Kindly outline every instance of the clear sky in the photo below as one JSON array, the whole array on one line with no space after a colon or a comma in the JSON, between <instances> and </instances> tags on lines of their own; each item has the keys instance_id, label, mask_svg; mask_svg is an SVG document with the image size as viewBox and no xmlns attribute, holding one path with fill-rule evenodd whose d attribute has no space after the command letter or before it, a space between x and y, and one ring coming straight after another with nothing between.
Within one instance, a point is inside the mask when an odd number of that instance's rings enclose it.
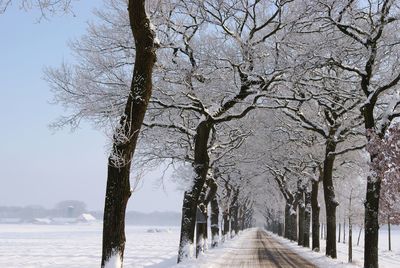
<instances>
[{"instance_id":1,"label":"clear sky","mask_svg":"<svg viewBox=\"0 0 400 268\"><path fill-rule=\"evenodd\" d=\"M74 7L75 16L69 15L59 16L36 23L39 15L36 11L23 12L14 7L9 8L5 14L0 15L0 206L37 204L50 208L60 201L68 199L74 199L86 202L89 208L98 210L103 208L106 179L106 162L107 158L106 139L101 132L92 129L89 124L84 124L72 134L69 129L53 132L47 125L63 113L63 108L48 104L52 97L48 86L42 79L44 66L57 66L63 61L72 61L67 41L84 33L87 21L93 18L91 11L95 6L101 7L101 0L75 2ZM167 182L165 191L155 186L160 176L160 172L154 172L146 176L141 187L131 198L127 209L148 212L155 210L164 211L180 211L182 193L175 191L175 186Z\"/></svg>"}]
</instances>

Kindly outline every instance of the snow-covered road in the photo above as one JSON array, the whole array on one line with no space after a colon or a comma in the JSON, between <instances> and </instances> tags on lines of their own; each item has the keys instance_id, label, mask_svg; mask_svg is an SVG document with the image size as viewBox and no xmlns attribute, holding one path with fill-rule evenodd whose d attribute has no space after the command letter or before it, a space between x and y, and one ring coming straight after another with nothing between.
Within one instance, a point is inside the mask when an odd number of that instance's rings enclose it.
<instances>
[{"instance_id":1,"label":"snow-covered road","mask_svg":"<svg viewBox=\"0 0 400 268\"><path fill-rule=\"evenodd\" d=\"M202 260L194 266L199 267L218 268L227 267L234 268L238 267L259 268L279 267L284 268L301 268L316 267L315 266L275 240L267 233L260 229L255 228L245 231L234 243L230 243L220 250L217 250L216 254L209 253L206 259Z\"/></svg>"},{"instance_id":2,"label":"snow-covered road","mask_svg":"<svg viewBox=\"0 0 400 268\"><path fill-rule=\"evenodd\" d=\"M232 248L225 254L220 257L214 267L256 267L291 267L295 268L300 267L316 267L279 243L266 233L259 229L252 229L241 237L237 248Z\"/></svg>"}]
</instances>

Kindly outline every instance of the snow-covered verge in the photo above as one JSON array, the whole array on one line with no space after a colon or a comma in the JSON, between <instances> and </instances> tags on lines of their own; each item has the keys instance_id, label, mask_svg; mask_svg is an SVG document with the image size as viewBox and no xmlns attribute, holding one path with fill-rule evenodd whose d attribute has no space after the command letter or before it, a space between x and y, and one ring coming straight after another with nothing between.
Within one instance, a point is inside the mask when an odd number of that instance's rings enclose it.
<instances>
[{"instance_id":1,"label":"snow-covered verge","mask_svg":"<svg viewBox=\"0 0 400 268\"><path fill-rule=\"evenodd\" d=\"M363 247L363 232L361 236L359 246L356 245L357 241L358 230L356 227L353 234L353 261L350 265L348 262L348 244L341 243L337 243L337 252L338 258L334 260L325 256L326 240L320 240L321 248L321 252L314 252L310 249L298 246L297 244L286 239L273 234L271 234L274 238L289 248L317 266L326 268L331 267L339 268L340 267L363 267L363 258L364 252ZM387 236L387 228L383 226L380 230L379 251L379 262L380 268L389 268L400 267L400 226L395 226L392 231L392 251L387 251L387 245L388 241Z\"/></svg>"},{"instance_id":2,"label":"snow-covered verge","mask_svg":"<svg viewBox=\"0 0 400 268\"><path fill-rule=\"evenodd\" d=\"M0 267L15 268L99 268L101 259L101 245L102 228L101 224L89 225L38 225L2 224L0 227ZM126 226L126 233L127 239L124 257L124 267L133 267L137 268L146 267L162 263L166 260L171 261L169 265L163 267L169 267L175 264L179 238L179 228L162 227L132 226ZM157 232L151 230L162 230Z\"/></svg>"}]
</instances>

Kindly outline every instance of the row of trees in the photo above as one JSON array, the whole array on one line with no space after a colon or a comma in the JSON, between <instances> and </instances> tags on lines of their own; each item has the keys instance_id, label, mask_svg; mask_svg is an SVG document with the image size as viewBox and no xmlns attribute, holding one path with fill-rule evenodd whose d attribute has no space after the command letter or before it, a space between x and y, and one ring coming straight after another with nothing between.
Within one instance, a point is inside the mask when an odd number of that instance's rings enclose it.
<instances>
[{"instance_id":1,"label":"row of trees","mask_svg":"<svg viewBox=\"0 0 400 268\"><path fill-rule=\"evenodd\" d=\"M123 0L105 0L106 8L96 12L99 21L90 25L86 35L70 44L78 63L46 70L47 79L54 92L55 102L70 108L70 113L56 122L55 126L77 126L82 119L89 119L102 129L112 129L112 148L108 163L108 177L104 218L102 267L115 255L122 261L125 241L124 220L126 204L131 194L130 181L131 167L156 165L167 161L177 166L191 166L184 194L178 263L188 257L194 244L197 210L204 214L210 203L212 227L219 226L215 220L219 208L226 224L237 230L240 222L251 223L250 216L266 213L272 222L283 214L285 219L284 235L307 246L307 231L310 225L313 230L312 249L320 248L316 229L319 223L318 187L322 184L326 218L327 245L326 254L336 259L336 234L338 195L335 187L340 177L354 184L354 192L358 191L357 175L364 177L366 181L364 267L378 267L378 217L380 198L392 186L382 188L386 182L398 180L398 169L394 168L397 155L383 152L399 151L395 142L384 151L373 149L387 142L387 137L396 137L395 119L400 117L399 83L400 79L399 48L399 3L395 0L345 0L294 0L162 1L131 0L127 2ZM372 172L357 172L365 169L364 153L360 153L367 143ZM203 225L198 229L197 250L204 248L199 243L206 233ZM388 162L382 173L381 161ZM301 226L296 227L298 210ZM141 143L136 146L140 135Z\"/></svg>"}]
</instances>

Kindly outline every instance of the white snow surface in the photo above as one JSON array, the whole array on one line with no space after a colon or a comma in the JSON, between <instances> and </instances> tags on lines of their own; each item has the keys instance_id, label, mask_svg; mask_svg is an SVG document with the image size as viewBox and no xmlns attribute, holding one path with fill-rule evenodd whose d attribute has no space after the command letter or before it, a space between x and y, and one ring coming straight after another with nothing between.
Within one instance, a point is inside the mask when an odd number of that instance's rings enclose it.
<instances>
[{"instance_id":1,"label":"white snow surface","mask_svg":"<svg viewBox=\"0 0 400 268\"><path fill-rule=\"evenodd\" d=\"M99 222L95 224L61 225L10 224L0 224L0 268L6 268L100 268L102 244L102 226ZM128 225L126 228L126 242L123 268L137 268L146 267L162 263L164 265L166 260L170 261L171 265L163 266L168 267L176 263L176 259L179 240L179 227L152 226L132 226ZM164 230L166 232L149 233L146 231L150 228Z\"/></svg>"},{"instance_id":2,"label":"white snow surface","mask_svg":"<svg viewBox=\"0 0 400 268\"><path fill-rule=\"evenodd\" d=\"M121 268L122 266L121 253L117 250L113 250L113 253L109 259L105 263L104 268Z\"/></svg>"}]
</instances>

